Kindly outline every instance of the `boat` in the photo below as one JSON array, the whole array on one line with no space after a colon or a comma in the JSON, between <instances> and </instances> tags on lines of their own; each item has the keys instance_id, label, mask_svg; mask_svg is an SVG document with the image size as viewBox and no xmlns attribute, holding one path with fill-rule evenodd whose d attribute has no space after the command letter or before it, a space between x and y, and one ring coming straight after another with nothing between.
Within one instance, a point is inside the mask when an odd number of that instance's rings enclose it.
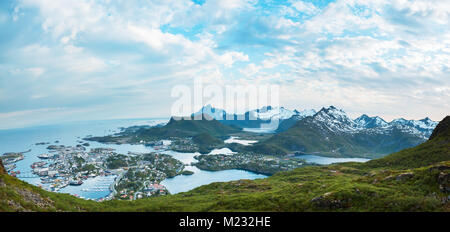
<instances>
[{"instance_id":1,"label":"boat","mask_svg":"<svg viewBox=\"0 0 450 232\"><path fill-rule=\"evenodd\" d=\"M70 182L69 180L69 185L74 186L78 186L83 184L83 181L81 180L71 180Z\"/></svg>"},{"instance_id":2,"label":"boat","mask_svg":"<svg viewBox=\"0 0 450 232\"><path fill-rule=\"evenodd\" d=\"M41 159L48 159L53 158L53 155L47 154L43 154L36 156Z\"/></svg>"},{"instance_id":3,"label":"boat","mask_svg":"<svg viewBox=\"0 0 450 232\"><path fill-rule=\"evenodd\" d=\"M34 162L31 166L32 170L33 169L37 167L41 167L46 165L47 163L42 161L40 162Z\"/></svg>"}]
</instances>

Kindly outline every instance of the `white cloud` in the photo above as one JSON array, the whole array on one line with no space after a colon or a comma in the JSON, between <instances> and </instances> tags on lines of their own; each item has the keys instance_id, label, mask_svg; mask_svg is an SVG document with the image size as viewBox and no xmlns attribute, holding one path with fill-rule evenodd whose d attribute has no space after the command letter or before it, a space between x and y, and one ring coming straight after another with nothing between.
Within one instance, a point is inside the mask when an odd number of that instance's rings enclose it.
<instances>
[{"instance_id":1,"label":"white cloud","mask_svg":"<svg viewBox=\"0 0 450 232\"><path fill-rule=\"evenodd\" d=\"M291 3L292 7L296 9L296 10L309 15L313 15L318 13L320 11L313 4L309 2L306 2L299 0L295 1L292 1Z\"/></svg>"},{"instance_id":2,"label":"white cloud","mask_svg":"<svg viewBox=\"0 0 450 232\"><path fill-rule=\"evenodd\" d=\"M36 76L41 76L43 73L44 75L45 69L37 67L33 67L35 68L31 68L27 69L28 72L32 74L32 75L38 77Z\"/></svg>"},{"instance_id":3,"label":"white cloud","mask_svg":"<svg viewBox=\"0 0 450 232\"><path fill-rule=\"evenodd\" d=\"M254 64L255 63L251 63L247 65L244 69L240 69L240 72L246 76L248 77L252 76L256 74L260 71L261 67Z\"/></svg>"},{"instance_id":4,"label":"white cloud","mask_svg":"<svg viewBox=\"0 0 450 232\"><path fill-rule=\"evenodd\" d=\"M10 40L19 40L5 45L0 70L7 75L0 78L8 86L0 86L0 107L6 111L22 111L8 102L14 100L17 106L39 105L46 108L58 108L67 105L107 108L113 112L119 102L134 103L133 110L148 108L148 103L170 105L170 86L181 82L189 84L193 78L201 76L213 83L278 83L287 87L284 92L286 103L294 108L310 108L333 104L357 112L395 116L403 109L410 118L428 113L438 120L450 106L445 100L449 98L450 43L449 12L450 0L434 2L419 0L402 1L374 0L338 0L320 8L310 1L291 0L289 4L279 4L276 0L268 4L251 0L208 0L201 5L188 1L121 1L19 0L10 13L16 21L14 32L19 33L35 31L26 38L10 36ZM404 109L407 99L411 99L411 109ZM423 107L428 112L420 112ZM142 115L144 110L136 113Z\"/></svg>"}]
</instances>

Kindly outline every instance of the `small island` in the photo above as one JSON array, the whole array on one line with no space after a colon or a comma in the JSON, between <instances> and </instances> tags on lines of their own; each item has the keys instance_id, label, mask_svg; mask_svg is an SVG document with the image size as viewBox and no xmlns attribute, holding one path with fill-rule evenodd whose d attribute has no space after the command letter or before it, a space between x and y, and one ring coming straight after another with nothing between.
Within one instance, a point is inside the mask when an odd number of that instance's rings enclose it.
<instances>
[{"instance_id":1,"label":"small island","mask_svg":"<svg viewBox=\"0 0 450 232\"><path fill-rule=\"evenodd\" d=\"M292 170L299 167L303 166L307 163L303 160L295 158L287 158L281 159L278 157L273 157L262 155L246 153L236 153L238 154L228 155L219 154L215 155L202 155L194 157L199 161L194 165L202 170L215 171L233 169L237 169L249 171L256 173L267 175L272 175L278 172Z\"/></svg>"},{"instance_id":2,"label":"small island","mask_svg":"<svg viewBox=\"0 0 450 232\"><path fill-rule=\"evenodd\" d=\"M188 170L184 170L181 174L182 175L192 175L195 173L193 172Z\"/></svg>"}]
</instances>

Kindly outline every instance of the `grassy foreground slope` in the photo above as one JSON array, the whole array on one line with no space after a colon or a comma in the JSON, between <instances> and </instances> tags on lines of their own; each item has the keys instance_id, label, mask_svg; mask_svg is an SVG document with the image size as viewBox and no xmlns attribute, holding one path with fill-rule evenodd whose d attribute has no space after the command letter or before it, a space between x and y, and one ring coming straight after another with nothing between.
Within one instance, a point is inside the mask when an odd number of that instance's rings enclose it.
<instances>
[{"instance_id":1,"label":"grassy foreground slope","mask_svg":"<svg viewBox=\"0 0 450 232\"><path fill-rule=\"evenodd\" d=\"M100 203L78 199L66 194L59 194L47 192L4 174L0 174L0 211L166 211L446 211L450 211L450 117L446 117L436 129L430 140L416 147L398 152L383 158L365 163L348 163L316 167L306 167L287 172L282 172L266 179L252 180L243 180L205 185L188 192L170 196L159 197L134 201L110 201Z\"/></svg>"}]
</instances>

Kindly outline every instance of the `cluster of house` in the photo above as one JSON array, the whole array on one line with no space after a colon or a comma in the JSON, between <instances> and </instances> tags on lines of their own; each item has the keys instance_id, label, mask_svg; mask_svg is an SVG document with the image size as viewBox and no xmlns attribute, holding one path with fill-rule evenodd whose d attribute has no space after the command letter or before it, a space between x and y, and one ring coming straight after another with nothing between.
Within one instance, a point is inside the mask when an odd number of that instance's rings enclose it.
<instances>
[{"instance_id":1,"label":"cluster of house","mask_svg":"<svg viewBox=\"0 0 450 232\"><path fill-rule=\"evenodd\" d=\"M22 153L6 153L1 156L0 155L0 159L2 159L3 164L7 172L11 172L12 170L16 168L16 167L15 163L19 161L24 159L24 157ZM13 172L12 174L14 174Z\"/></svg>"},{"instance_id":2,"label":"cluster of house","mask_svg":"<svg viewBox=\"0 0 450 232\"><path fill-rule=\"evenodd\" d=\"M56 191L68 185L81 185L83 180L101 175L109 175L112 173L102 168L102 165L104 161L109 155L114 154L114 149L102 148L91 149L91 151L87 152L85 147L81 146L72 147L70 146L67 147L62 145L58 146L53 145L48 147L51 153L38 155L38 158L46 161L34 162L31 166L33 174L40 176L42 184L50 184L49 190ZM82 170L81 168L87 165L91 165L91 170Z\"/></svg>"}]
</instances>

